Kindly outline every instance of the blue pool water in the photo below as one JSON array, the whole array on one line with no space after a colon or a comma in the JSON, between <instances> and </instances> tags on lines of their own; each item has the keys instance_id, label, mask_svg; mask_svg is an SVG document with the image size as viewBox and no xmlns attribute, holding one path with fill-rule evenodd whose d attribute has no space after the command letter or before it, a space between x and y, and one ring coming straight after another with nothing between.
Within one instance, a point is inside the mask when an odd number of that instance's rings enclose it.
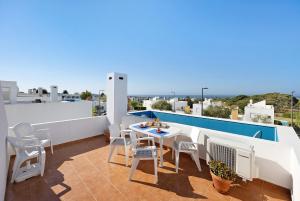
<instances>
[{"instance_id":1,"label":"blue pool water","mask_svg":"<svg viewBox=\"0 0 300 201\"><path fill-rule=\"evenodd\" d=\"M214 119L198 117L184 115L168 113L153 111L144 111L140 112L134 112L130 114L140 116L145 116L151 118L158 118L162 121L165 121L177 123L193 126L220 131L226 132L234 134L252 137L257 133L256 137L262 139L273 141L278 141L277 136L276 129L275 127L258 125L243 123L219 120L220 119Z\"/></svg>"}]
</instances>

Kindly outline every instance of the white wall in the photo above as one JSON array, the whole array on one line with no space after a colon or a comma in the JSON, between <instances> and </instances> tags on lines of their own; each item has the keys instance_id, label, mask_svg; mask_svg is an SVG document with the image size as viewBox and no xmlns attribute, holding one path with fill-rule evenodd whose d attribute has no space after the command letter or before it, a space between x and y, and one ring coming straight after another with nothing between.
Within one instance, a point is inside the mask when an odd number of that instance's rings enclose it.
<instances>
[{"instance_id":1,"label":"white wall","mask_svg":"<svg viewBox=\"0 0 300 201\"><path fill-rule=\"evenodd\" d=\"M67 102L45 103L37 103L15 104L9 104L5 105L9 127L21 122L39 123L64 120L69 119L73 119L87 117L92 117L92 102L88 101L79 101L77 102Z\"/></svg>"},{"instance_id":2,"label":"white wall","mask_svg":"<svg viewBox=\"0 0 300 201\"><path fill-rule=\"evenodd\" d=\"M8 126L5 112L3 100L1 86L1 82L0 85L0 200L4 200L6 186L7 174L7 155L6 138L8 131Z\"/></svg>"}]
</instances>

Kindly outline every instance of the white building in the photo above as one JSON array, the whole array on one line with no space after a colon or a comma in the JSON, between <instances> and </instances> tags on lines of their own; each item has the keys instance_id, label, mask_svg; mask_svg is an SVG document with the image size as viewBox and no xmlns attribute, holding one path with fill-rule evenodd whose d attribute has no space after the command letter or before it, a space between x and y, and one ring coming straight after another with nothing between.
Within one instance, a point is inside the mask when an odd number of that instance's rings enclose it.
<instances>
[{"instance_id":1,"label":"white building","mask_svg":"<svg viewBox=\"0 0 300 201\"><path fill-rule=\"evenodd\" d=\"M187 105L187 101L179 101L178 98L173 98L167 101L167 102L171 104L173 112L174 110L179 111L183 111L184 109ZM161 99L158 97L154 97L148 100L143 100L143 107L146 107L147 110L149 110L153 109L152 106L154 104L160 100L164 100L165 99Z\"/></svg>"},{"instance_id":2,"label":"white building","mask_svg":"<svg viewBox=\"0 0 300 201\"><path fill-rule=\"evenodd\" d=\"M265 100L255 103L254 104L252 100L251 99L249 103L244 109L244 115L243 120L246 121L253 122L272 123L273 125L274 121L274 109L273 105L267 105Z\"/></svg>"},{"instance_id":3,"label":"white building","mask_svg":"<svg viewBox=\"0 0 300 201\"><path fill-rule=\"evenodd\" d=\"M172 98L174 99L170 99L168 102L172 105L172 110L175 111L183 111L184 109L187 105L187 101L179 101L178 98Z\"/></svg>"},{"instance_id":4,"label":"white building","mask_svg":"<svg viewBox=\"0 0 300 201\"><path fill-rule=\"evenodd\" d=\"M19 90L18 86L16 81L0 81L1 88L3 93L3 99L4 103L9 103L13 104L17 102L17 97Z\"/></svg>"},{"instance_id":5,"label":"white building","mask_svg":"<svg viewBox=\"0 0 300 201\"><path fill-rule=\"evenodd\" d=\"M147 110L151 110L152 109L152 105L158 101L159 99L160 101L159 97L154 97L148 100L143 100L143 107L146 107Z\"/></svg>"},{"instance_id":6,"label":"white building","mask_svg":"<svg viewBox=\"0 0 300 201\"><path fill-rule=\"evenodd\" d=\"M221 101L213 102L212 99L209 99L205 98L205 100L203 102L203 110L205 110L210 106L214 106L212 107L218 106L222 106L222 102ZM201 115L202 107L201 101L200 103L193 104L193 108L192 113L194 115Z\"/></svg>"},{"instance_id":7,"label":"white building","mask_svg":"<svg viewBox=\"0 0 300 201\"><path fill-rule=\"evenodd\" d=\"M76 93L74 94L70 94L58 93L58 87L54 85L50 87L50 93L45 93L46 89L41 87L30 89L28 89L28 93L19 92L19 89L16 81L0 81L2 87L1 87L3 92L4 102L6 104L26 103L30 103L37 102L37 103L44 102L52 102L69 101L71 102L76 101L80 101L80 94Z\"/></svg>"},{"instance_id":8,"label":"white building","mask_svg":"<svg viewBox=\"0 0 300 201\"><path fill-rule=\"evenodd\" d=\"M92 117L92 101L69 101L81 97L79 95L61 94L58 93L58 86L51 86L50 88L51 94L43 94L44 89L40 87L36 90L29 90L28 93L20 93L16 81L0 81L1 88L3 92L4 101L5 105L4 106L6 111L8 124L10 127L20 122L37 123L59 121L69 119L75 119L79 118ZM68 101L63 101L65 100L70 100Z\"/></svg>"}]
</instances>

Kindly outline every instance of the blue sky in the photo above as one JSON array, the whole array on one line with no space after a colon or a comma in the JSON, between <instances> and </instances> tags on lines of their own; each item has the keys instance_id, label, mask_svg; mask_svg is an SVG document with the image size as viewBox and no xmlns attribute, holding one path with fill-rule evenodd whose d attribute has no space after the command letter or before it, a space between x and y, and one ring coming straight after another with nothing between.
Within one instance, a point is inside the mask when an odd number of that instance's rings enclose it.
<instances>
[{"instance_id":1,"label":"blue sky","mask_svg":"<svg viewBox=\"0 0 300 201\"><path fill-rule=\"evenodd\" d=\"M96 92L105 87L105 73L114 71L128 73L128 82L129 94L169 94L172 89L178 94L199 94L202 86L208 86L208 94L252 94L268 92L289 92L293 90L300 92L300 1L281 0L233 1L170 0L102 1L72 1L66 0L26 1L0 0L0 80L16 80L21 90L41 86L48 88L52 84L58 85L60 90L67 89L72 92L80 92L86 89Z\"/></svg>"}]
</instances>

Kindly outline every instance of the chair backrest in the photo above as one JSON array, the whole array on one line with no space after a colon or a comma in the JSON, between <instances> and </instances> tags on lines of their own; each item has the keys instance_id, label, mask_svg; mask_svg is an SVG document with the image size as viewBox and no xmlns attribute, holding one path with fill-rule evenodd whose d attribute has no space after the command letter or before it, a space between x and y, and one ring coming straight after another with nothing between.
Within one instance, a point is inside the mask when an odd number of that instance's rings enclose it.
<instances>
[{"instance_id":1,"label":"chair backrest","mask_svg":"<svg viewBox=\"0 0 300 201\"><path fill-rule=\"evenodd\" d=\"M136 132L135 131L131 131L130 133L130 137L133 148L136 148L137 146L137 139Z\"/></svg>"},{"instance_id":2,"label":"chair backrest","mask_svg":"<svg viewBox=\"0 0 300 201\"><path fill-rule=\"evenodd\" d=\"M120 129L119 125L115 124L113 124L109 126L109 130L111 138L112 137L120 137Z\"/></svg>"},{"instance_id":3,"label":"chair backrest","mask_svg":"<svg viewBox=\"0 0 300 201\"><path fill-rule=\"evenodd\" d=\"M21 138L22 137L33 135L34 131L34 128L30 125L32 124L28 123L24 122L25 123L20 123L14 126L13 129L14 132L16 136L17 137Z\"/></svg>"},{"instance_id":4,"label":"chair backrest","mask_svg":"<svg viewBox=\"0 0 300 201\"><path fill-rule=\"evenodd\" d=\"M190 139L191 137L192 142L197 143L199 142L200 136L201 131L197 128L195 127L193 127L190 132L189 135Z\"/></svg>"}]
</instances>

